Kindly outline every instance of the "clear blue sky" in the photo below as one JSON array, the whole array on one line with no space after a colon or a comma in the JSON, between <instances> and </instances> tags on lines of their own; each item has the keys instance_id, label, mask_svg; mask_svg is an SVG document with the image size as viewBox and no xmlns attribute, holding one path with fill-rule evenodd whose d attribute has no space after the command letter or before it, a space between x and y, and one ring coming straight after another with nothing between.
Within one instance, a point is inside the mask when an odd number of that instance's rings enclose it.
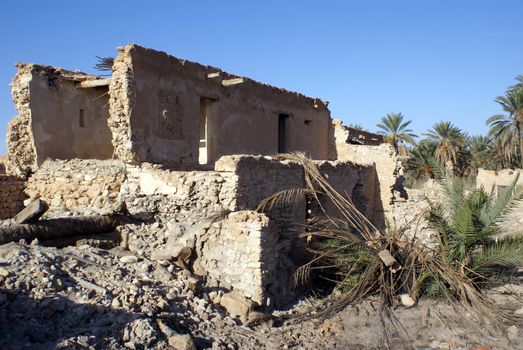
<instances>
[{"instance_id":1,"label":"clear blue sky","mask_svg":"<svg viewBox=\"0 0 523 350\"><path fill-rule=\"evenodd\" d=\"M329 101L333 117L360 124L373 131L380 118L388 112L400 112L413 121L412 126L417 133L425 132L436 121L448 119L471 134L485 133L487 129L484 122L487 117L500 111L493 99L514 83L514 76L523 73L523 0L434 0L286 1L282 0L246 1L60 1L0 0L0 135L0 154L5 152L5 132L7 123L16 113L10 95L9 83L15 72L14 63L18 61L48 64L92 73L97 56L115 56L115 47L129 43L135 43L167 52L178 57L216 66L228 71Z\"/></svg>"}]
</instances>

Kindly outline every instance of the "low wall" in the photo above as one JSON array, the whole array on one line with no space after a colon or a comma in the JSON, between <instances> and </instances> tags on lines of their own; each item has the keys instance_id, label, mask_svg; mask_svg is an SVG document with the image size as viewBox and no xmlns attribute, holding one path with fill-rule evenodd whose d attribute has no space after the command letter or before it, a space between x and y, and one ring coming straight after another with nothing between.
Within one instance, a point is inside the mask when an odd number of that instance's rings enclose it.
<instances>
[{"instance_id":1,"label":"low wall","mask_svg":"<svg viewBox=\"0 0 523 350\"><path fill-rule=\"evenodd\" d=\"M78 209L95 208L109 208L120 202L120 189L127 176L123 162L112 160L101 161L93 160L80 160L76 159L66 161L48 160L43 163L28 180L25 192L30 200L40 198L50 205L50 210L65 209L73 211Z\"/></svg>"},{"instance_id":2,"label":"low wall","mask_svg":"<svg viewBox=\"0 0 523 350\"><path fill-rule=\"evenodd\" d=\"M232 211L236 209L235 194L236 178L234 174L222 173L214 171L174 171L163 169L161 167L149 164L144 164L140 166L127 166L127 180L122 188L121 195L130 211L144 211L157 213L160 220L169 220L176 217L180 221L196 221L200 219L207 218L225 211Z\"/></svg>"},{"instance_id":3,"label":"low wall","mask_svg":"<svg viewBox=\"0 0 523 350\"><path fill-rule=\"evenodd\" d=\"M199 256L194 265L194 271L206 274L210 285L216 285L226 288L231 288L261 305L283 304L292 294L292 288L290 288L291 275L295 268L295 264L280 258L287 255L289 245L279 244L280 236L275 225L266 215L252 211L240 211L230 213L226 219L212 225L205 235L205 239L198 252Z\"/></svg>"},{"instance_id":4,"label":"low wall","mask_svg":"<svg viewBox=\"0 0 523 350\"><path fill-rule=\"evenodd\" d=\"M510 169L505 169L497 171L491 170L481 169L478 170L478 174L476 178L476 184L477 188L483 187L487 192L494 191L496 194L500 190L510 185L515 179L519 173L519 178L517 184L518 187L523 187L523 169L517 169L516 170Z\"/></svg>"},{"instance_id":5,"label":"low wall","mask_svg":"<svg viewBox=\"0 0 523 350\"><path fill-rule=\"evenodd\" d=\"M14 217L20 210L24 208L24 201L26 197L24 193L25 185L25 180L16 176L10 175L0 174L0 220L8 219Z\"/></svg>"}]
</instances>

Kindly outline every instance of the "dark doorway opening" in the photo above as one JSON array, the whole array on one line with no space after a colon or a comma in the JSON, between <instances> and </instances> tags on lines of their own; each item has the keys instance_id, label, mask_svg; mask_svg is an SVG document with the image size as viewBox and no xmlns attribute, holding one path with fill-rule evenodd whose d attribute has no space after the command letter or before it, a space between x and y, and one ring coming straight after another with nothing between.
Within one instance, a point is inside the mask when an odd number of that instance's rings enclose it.
<instances>
[{"instance_id":1,"label":"dark doorway opening","mask_svg":"<svg viewBox=\"0 0 523 350\"><path fill-rule=\"evenodd\" d=\"M287 120L288 122L289 115L285 114L279 114L278 123L278 153L283 153L287 152Z\"/></svg>"}]
</instances>

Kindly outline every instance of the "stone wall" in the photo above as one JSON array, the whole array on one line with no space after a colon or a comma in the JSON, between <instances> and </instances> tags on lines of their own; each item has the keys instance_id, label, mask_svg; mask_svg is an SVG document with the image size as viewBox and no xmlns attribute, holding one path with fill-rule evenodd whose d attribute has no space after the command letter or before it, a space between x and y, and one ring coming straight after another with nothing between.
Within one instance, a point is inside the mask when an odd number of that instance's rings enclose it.
<instances>
[{"instance_id":1,"label":"stone wall","mask_svg":"<svg viewBox=\"0 0 523 350\"><path fill-rule=\"evenodd\" d=\"M127 180L121 190L122 197L130 211L138 212L143 211L157 213L159 217L168 220L176 217L178 221L193 222L216 215L222 212L236 210L235 193L236 179L234 174L222 173L214 171L175 171L164 169L159 166L145 163L140 166L127 166Z\"/></svg>"},{"instance_id":2,"label":"stone wall","mask_svg":"<svg viewBox=\"0 0 523 350\"><path fill-rule=\"evenodd\" d=\"M256 302L260 305L271 305L275 303L282 304L292 293L289 282L296 265L290 263L286 266L283 257L287 256L286 245L279 243L279 234L275 225L266 215L252 211L237 211L229 214L227 218L220 222L214 223L207 232L199 250L200 257L195 263L195 271L207 274L210 284L234 290Z\"/></svg>"},{"instance_id":3,"label":"stone wall","mask_svg":"<svg viewBox=\"0 0 523 350\"><path fill-rule=\"evenodd\" d=\"M212 163L223 155L238 154L278 154L278 145L280 116L284 116L285 132L285 151L307 151L314 159L326 159L328 152L328 131L330 122L329 111L322 101L229 74L217 68L179 59L164 53L134 45L122 46L115 61L110 89L110 124L117 155L120 159L163 164L174 166L185 164L193 165L199 162L201 144L205 148L206 160Z\"/></svg>"},{"instance_id":4,"label":"stone wall","mask_svg":"<svg viewBox=\"0 0 523 350\"><path fill-rule=\"evenodd\" d=\"M12 218L24 207L24 201L26 197L24 193L25 185L25 179L12 175L0 174L0 220Z\"/></svg>"},{"instance_id":5,"label":"stone wall","mask_svg":"<svg viewBox=\"0 0 523 350\"><path fill-rule=\"evenodd\" d=\"M481 168L478 170L478 174L476 178L476 184L477 188L483 187L487 192L493 191L496 193L506 187L510 185L515 179L519 173L519 176L517 186L523 188L523 170L519 169L504 169L499 171L482 169Z\"/></svg>"},{"instance_id":6,"label":"stone wall","mask_svg":"<svg viewBox=\"0 0 523 350\"><path fill-rule=\"evenodd\" d=\"M27 181L27 187L25 191L29 198L26 203L39 198L49 204L51 211L64 209L72 211L91 208L107 209L112 207L120 201L120 188L126 177L125 165L120 161L114 161L80 160L76 159L66 161L48 160L43 163Z\"/></svg>"},{"instance_id":7,"label":"stone wall","mask_svg":"<svg viewBox=\"0 0 523 350\"><path fill-rule=\"evenodd\" d=\"M19 114L9 122L7 130L7 141L8 151L6 164L9 171L20 174L25 173L28 169L32 169L36 168L36 152L31 127L30 91L31 71L31 67L26 65L17 65L18 70L11 84L13 101Z\"/></svg>"},{"instance_id":8,"label":"stone wall","mask_svg":"<svg viewBox=\"0 0 523 350\"><path fill-rule=\"evenodd\" d=\"M131 229L125 239L130 249L153 259L174 259L183 247L191 250L190 264L194 272L205 277L210 285L235 290L262 305L284 304L293 294L292 273L300 265L305 255L303 239L296 238L303 230L307 214L306 197L302 194L292 203L278 204L265 214L252 211L262 200L279 191L305 187L303 168L299 164L288 161L279 161L271 157L253 156L226 156L217 161L215 171L178 171L166 169L159 165L144 163L138 166L110 160L102 161L91 160L45 161L28 180L26 192L29 197L26 204L39 197L51 205L50 212L67 210L79 212L95 208L108 209L123 201L132 215L158 223L148 238ZM374 188L375 170L373 165L357 165L350 162L316 161L320 171L337 191L351 199L363 213L372 218L379 207L379 198ZM342 218L333 205L323 197L323 206L329 215Z\"/></svg>"}]
</instances>

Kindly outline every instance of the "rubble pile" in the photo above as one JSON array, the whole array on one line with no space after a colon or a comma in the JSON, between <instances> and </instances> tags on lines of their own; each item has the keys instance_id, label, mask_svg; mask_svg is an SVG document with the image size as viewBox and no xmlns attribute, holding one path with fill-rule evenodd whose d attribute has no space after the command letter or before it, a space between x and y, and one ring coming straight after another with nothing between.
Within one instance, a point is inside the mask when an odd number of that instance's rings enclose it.
<instances>
[{"instance_id":1,"label":"rubble pile","mask_svg":"<svg viewBox=\"0 0 523 350\"><path fill-rule=\"evenodd\" d=\"M255 310L256 304L240 295L221 288L206 287L202 279L166 260L152 260L147 257L151 247L138 246L136 242L158 242L158 238L149 240L154 232L161 232L161 224L138 225L132 224L122 226L121 230L129 234L129 250L117 244L110 249L99 249L95 241L79 240L76 245L62 248L45 247L37 239L30 244L23 242L11 243L0 246L0 348L5 349L24 349L41 348L76 349L80 348L101 349L202 349L230 349L258 347L265 343L264 335L269 329L267 325L261 325L265 330L260 333L245 327L272 317ZM282 332L275 342L291 342L283 339L287 336ZM11 224L7 220L3 225Z\"/></svg>"}]
</instances>

